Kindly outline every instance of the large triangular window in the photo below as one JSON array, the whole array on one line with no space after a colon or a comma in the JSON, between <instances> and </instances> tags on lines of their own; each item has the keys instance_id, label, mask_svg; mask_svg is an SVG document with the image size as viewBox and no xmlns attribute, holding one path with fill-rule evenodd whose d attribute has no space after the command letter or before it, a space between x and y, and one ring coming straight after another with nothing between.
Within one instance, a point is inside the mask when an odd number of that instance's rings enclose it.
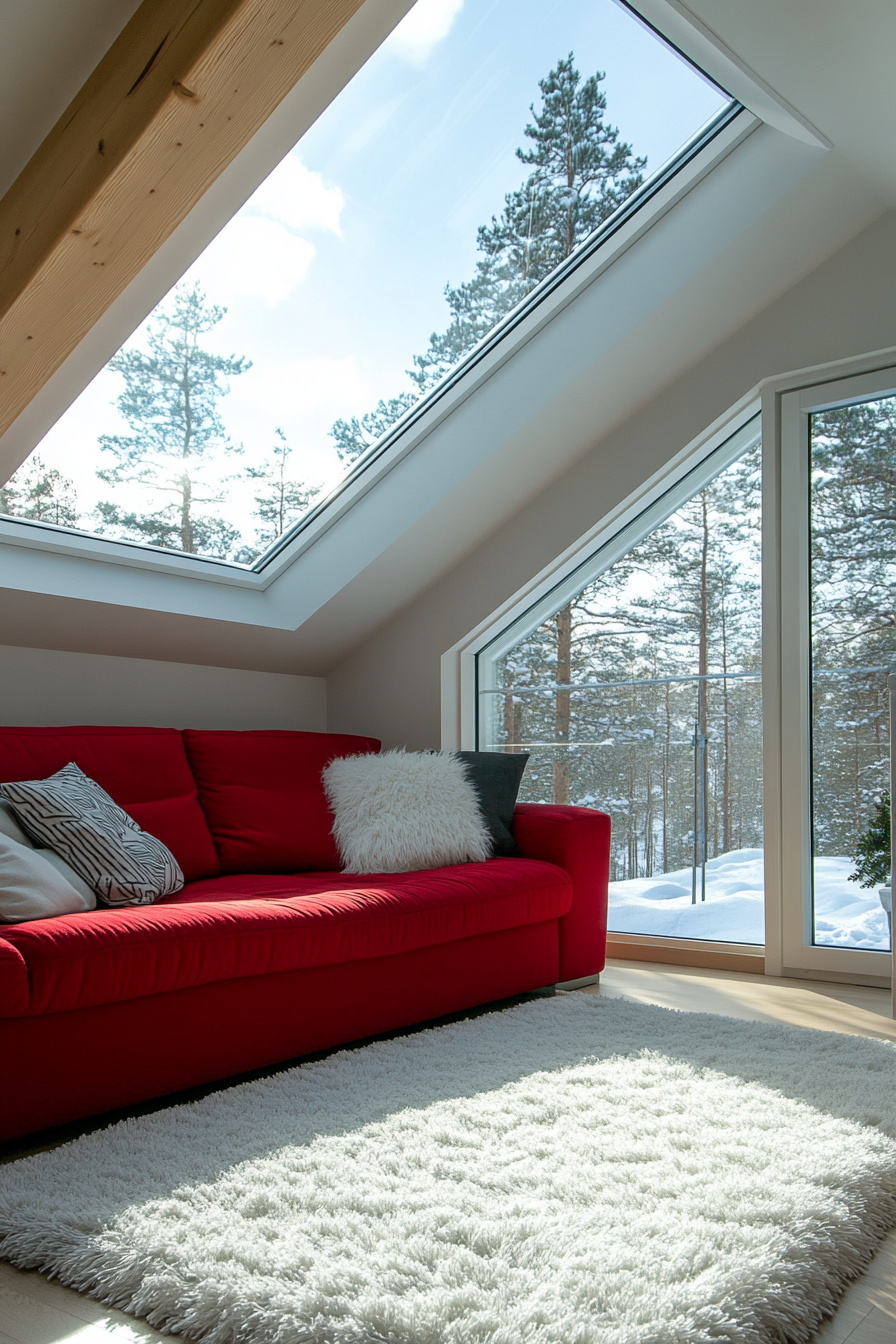
<instances>
[{"instance_id":1,"label":"large triangular window","mask_svg":"<svg viewBox=\"0 0 896 1344\"><path fill-rule=\"evenodd\" d=\"M421 0L44 438L0 495L0 510L14 517L255 567L277 544L471 360L635 208L737 109L734 103L626 9L609 0L523 0Z\"/></svg>"}]
</instances>

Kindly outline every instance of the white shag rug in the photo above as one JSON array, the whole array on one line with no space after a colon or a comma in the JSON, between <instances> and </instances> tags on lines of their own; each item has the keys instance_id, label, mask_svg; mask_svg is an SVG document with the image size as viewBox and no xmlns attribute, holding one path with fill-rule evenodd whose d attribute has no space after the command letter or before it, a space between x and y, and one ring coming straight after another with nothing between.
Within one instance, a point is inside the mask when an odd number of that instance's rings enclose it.
<instances>
[{"instance_id":1,"label":"white shag rug","mask_svg":"<svg viewBox=\"0 0 896 1344\"><path fill-rule=\"evenodd\" d=\"M807 1342L896 1217L896 1049L881 1041L674 1011L594 996L565 994L327 1059L92 1134L52 1151L0 1167L0 1253L20 1267L38 1269L167 1330L214 1344L669 1344Z\"/></svg>"}]
</instances>

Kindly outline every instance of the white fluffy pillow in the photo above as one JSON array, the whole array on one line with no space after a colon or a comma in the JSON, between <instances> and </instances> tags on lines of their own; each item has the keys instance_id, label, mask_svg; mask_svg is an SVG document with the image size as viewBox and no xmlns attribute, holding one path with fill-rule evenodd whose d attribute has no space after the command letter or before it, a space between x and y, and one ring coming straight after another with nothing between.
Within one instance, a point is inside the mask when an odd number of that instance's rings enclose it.
<instances>
[{"instance_id":1,"label":"white fluffy pillow","mask_svg":"<svg viewBox=\"0 0 896 1344\"><path fill-rule=\"evenodd\" d=\"M367 873L412 871L472 861L485 861L492 853L491 841L480 812L476 792L458 758L451 752L411 753L395 750L377 755L367 754L335 759L323 772L324 787L335 817L333 831L347 872Z\"/></svg>"},{"instance_id":2,"label":"white fluffy pillow","mask_svg":"<svg viewBox=\"0 0 896 1344\"><path fill-rule=\"evenodd\" d=\"M57 869L58 856L46 857L44 852L27 847L0 832L0 923L16 923L90 910L96 907L96 896L78 879L80 890Z\"/></svg>"}]
</instances>

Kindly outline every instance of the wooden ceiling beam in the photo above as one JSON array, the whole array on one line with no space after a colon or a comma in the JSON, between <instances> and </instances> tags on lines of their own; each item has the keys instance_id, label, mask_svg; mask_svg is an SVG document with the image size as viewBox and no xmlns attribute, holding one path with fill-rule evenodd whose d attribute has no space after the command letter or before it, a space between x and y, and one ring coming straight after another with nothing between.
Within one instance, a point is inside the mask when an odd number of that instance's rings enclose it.
<instances>
[{"instance_id":1,"label":"wooden ceiling beam","mask_svg":"<svg viewBox=\"0 0 896 1344\"><path fill-rule=\"evenodd\" d=\"M8 427L250 139L356 11L363 0L145 0L0 204L0 435Z\"/></svg>"}]
</instances>

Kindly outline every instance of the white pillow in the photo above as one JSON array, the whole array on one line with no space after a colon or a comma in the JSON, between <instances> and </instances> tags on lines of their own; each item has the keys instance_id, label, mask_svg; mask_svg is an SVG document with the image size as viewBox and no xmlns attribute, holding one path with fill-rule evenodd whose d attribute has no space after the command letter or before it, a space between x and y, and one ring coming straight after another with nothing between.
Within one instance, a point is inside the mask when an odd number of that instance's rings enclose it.
<instances>
[{"instance_id":1,"label":"white pillow","mask_svg":"<svg viewBox=\"0 0 896 1344\"><path fill-rule=\"evenodd\" d=\"M173 855L162 842L145 831L94 781L85 775L75 763L70 763L46 780L6 782L0 788L28 833L61 856L83 878L106 906L143 905L180 890L184 883L183 874Z\"/></svg>"},{"instance_id":2,"label":"white pillow","mask_svg":"<svg viewBox=\"0 0 896 1344\"><path fill-rule=\"evenodd\" d=\"M51 864L65 879L88 903L86 908L95 909L97 905L97 895L78 873L59 855L50 849L38 848L32 851Z\"/></svg>"},{"instance_id":3,"label":"white pillow","mask_svg":"<svg viewBox=\"0 0 896 1344\"><path fill-rule=\"evenodd\" d=\"M84 886L85 894L75 888L43 852L22 845L4 834L0 834L0 923L17 923L90 910L96 907L96 896Z\"/></svg>"},{"instance_id":4,"label":"white pillow","mask_svg":"<svg viewBox=\"0 0 896 1344\"><path fill-rule=\"evenodd\" d=\"M18 822L10 804L0 798L0 835L12 839L27 848L33 848L31 841Z\"/></svg>"},{"instance_id":5,"label":"white pillow","mask_svg":"<svg viewBox=\"0 0 896 1344\"><path fill-rule=\"evenodd\" d=\"M366 754L333 760L322 773L324 787L335 817L333 830L346 871L359 873L412 871L466 862L487 860L492 852L491 839L482 818L475 789L468 779L464 766L453 752L413 753L395 750L378 755Z\"/></svg>"}]
</instances>

